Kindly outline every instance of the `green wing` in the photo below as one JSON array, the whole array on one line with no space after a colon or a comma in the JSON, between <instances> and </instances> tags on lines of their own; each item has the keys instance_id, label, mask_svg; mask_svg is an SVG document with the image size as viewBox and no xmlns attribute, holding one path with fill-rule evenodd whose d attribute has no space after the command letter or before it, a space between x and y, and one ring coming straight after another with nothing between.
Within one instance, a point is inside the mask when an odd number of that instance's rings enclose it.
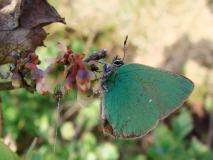
<instances>
[{"instance_id":1,"label":"green wing","mask_svg":"<svg viewBox=\"0 0 213 160\"><path fill-rule=\"evenodd\" d=\"M188 79L180 75L175 74L165 71L139 64L128 64L122 66L115 71L104 84L107 86L108 91L104 95L102 105L102 117L105 122L104 131L110 134L115 137L122 138L132 138L139 137L147 133L154 128L158 121L168 115L172 112L179 108L184 101L189 96L193 89L193 83Z\"/></svg>"}]
</instances>

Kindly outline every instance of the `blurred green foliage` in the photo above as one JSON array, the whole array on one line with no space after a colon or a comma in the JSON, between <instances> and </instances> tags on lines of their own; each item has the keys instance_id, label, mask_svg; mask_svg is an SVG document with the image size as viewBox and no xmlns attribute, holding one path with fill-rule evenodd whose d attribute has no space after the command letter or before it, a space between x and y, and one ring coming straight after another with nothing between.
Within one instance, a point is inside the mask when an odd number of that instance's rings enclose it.
<instances>
[{"instance_id":1,"label":"blurred green foliage","mask_svg":"<svg viewBox=\"0 0 213 160\"><path fill-rule=\"evenodd\" d=\"M195 137L189 138L188 137L193 128L192 118L190 112L186 108L182 108L180 114L172 118L170 127L161 122L153 132L153 143L149 144L146 148L141 147L143 140L113 140L106 137L102 134L99 115L99 100L93 100L85 106L81 106L76 113L71 116L71 118L62 121L59 126L56 148L56 152L53 151L54 141L54 129L56 122L56 104L52 97L29 93L23 90L18 90L10 92L3 92L0 94L3 100L4 122L4 134L10 133L17 144L21 146L21 155L25 155L29 148L34 137L38 137L38 143L30 155L24 158L34 160L68 160L80 160L84 159L89 160L116 160L120 158L130 160L144 160L148 158L155 160L170 160L172 159L176 160L197 159L210 160L213 156L213 152L211 151ZM76 100L75 94L71 94L64 98L62 104L69 100ZM70 105L71 108L75 106ZM64 114L60 116L63 118Z\"/></svg>"},{"instance_id":2,"label":"blurred green foliage","mask_svg":"<svg viewBox=\"0 0 213 160\"><path fill-rule=\"evenodd\" d=\"M157 128L154 132L154 144L152 144L148 150L148 155L153 159L160 160L162 159L167 160L174 159L172 160L201 159L208 160L212 159L213 155L213 152L211 151L196 138L194 137L190 138L192 139L187 139L187 135L191 132L193 128L192 123L192 119L189 111L184 108L183 108L179 116L172 120L172 126L170 130L166 125L159 125Z\"/></svg>"}]
</instances>

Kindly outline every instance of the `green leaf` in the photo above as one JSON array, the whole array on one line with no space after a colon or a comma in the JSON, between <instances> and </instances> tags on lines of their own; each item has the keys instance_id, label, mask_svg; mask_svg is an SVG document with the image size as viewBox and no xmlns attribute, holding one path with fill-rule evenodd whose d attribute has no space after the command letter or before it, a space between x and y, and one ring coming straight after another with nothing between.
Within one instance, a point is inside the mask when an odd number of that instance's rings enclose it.
<instances>
[{"instance_id":1,"label":"green leaf","mask_svg":"<svg viewBox=\"0 0 213 160\"><path fill-rule=\"evenodd\" d=\"M134 160L146 160L146 157L143 155L138 155L133 158L130 159Z\"/></svg>"},{"instance_id":2,"label":"green leaf","mask_svg":"<svg viewBox=\"0 0 213 160\"><path fill-rule=\"evenodd\" d=\"M1 140L0 143L0 160L19 160L18 156L13 152L9 149L9 147L5 145Z\"/></svg>"},{"instance_id":3,"label":"green leaf","mask_svg":"<svg viewBox=\"0 0 213 160\"><path fill-rule=\"evenodd\" d=\"M197 140L199 139L193 138L191 144L192 148L197 152L204 153L208 151L208 147L203 144L199 141Z\"/></svg>"},{"instance_id":4,"label":"green leaf","mask_svg":"<svg viewBox=\"0 0 213 160\"><path fill-rule=\"evenodd\" d=\"M108 143L103 143L105 144L101 144L97 149L97 154L99 158L99 159L104 160L117 160L119 157L119 153L116 147L117 146L112 145L114 144Z\"/></svg>"},{"instance_id":5,"label":"green leaf","mask_svg":"<svg viewBox=\"0 0 213 160\"><path fill-rule=\"evenodd\" d=\"M73 41L72 46L72 50L75 52L81 52L79 53L83 52L84 48L84 42L80 40L76 39L78 40Z\"/></svg>"},{"instance_id":6,"label":"green leaf","mask_svg":"<svg viewBox=\"0 0 213 160\"><path fill-rule=\"evenodd\" d=\"M73 124L74 123L68 122L66 122L61 126L60 131L63 139L68 140L72 139L73 135L74 135L75 131Z\"/></svg>"},{"instance_id":7,"label":"green leaf","mask_svg":"<svg viewBox=\"0 0 213 160\"><path fill-rule=\"evenodd\" d=\"M25 159L28 160L43 160L42 155L38 153L34 152L33 151L32 155L29 156Z\"/></svg>"},{"instance_id":8,"label":"green leaf","mask_svg":"<svg viewBox=\"0 0 213 160\"><path fill-rule=\"evenodd\" d=\"M82 125L87 129L89 130L96 125L100 124L99 123L99 119L97 118L99 115L99 108L100 102L98 100L94 100L90 105L85 107L81 109L77 119L77 123L78 125Z\"/></svg>"},{"instance_id":9,"label":"green leaf","mask_svg":"<svg viewBox=\"0 0 213 160\"><path fill-rule=\"evenodd\" d=\"M155 144L163 147L168 148L171 146L175 145L176 143L176 141L174 137L173 136L173 135L166 125L160 124L156 129L155 131L154 129L154 136Z\"/></svg>"},{"instance_id":10,"label":"green leaf","mask_svg":"<svg viewBox=\"0 0 213 160\"><path fill-rule=\"evenodd\" d=\"M178 139L182 139L190 133L193 128L192 119L192 118L188 110L184 109L182 109L180 114L174 121L173 119L172 126L175 137L180 138Z\"/></svg>"},{"instance_id":11,"label":"green leaf","mask_svg":"<svg viewBox=\"0 0 213 160\"><path fill-rule=\"evenodd\" d=\"M190 156L194 158L195 159L209 160L213 159L213 153L205 144L201 143L198 139L194 137L193 139L192 137L191 143L190 143L188 151L189 155Z\"/></svg>"}]
</instances>

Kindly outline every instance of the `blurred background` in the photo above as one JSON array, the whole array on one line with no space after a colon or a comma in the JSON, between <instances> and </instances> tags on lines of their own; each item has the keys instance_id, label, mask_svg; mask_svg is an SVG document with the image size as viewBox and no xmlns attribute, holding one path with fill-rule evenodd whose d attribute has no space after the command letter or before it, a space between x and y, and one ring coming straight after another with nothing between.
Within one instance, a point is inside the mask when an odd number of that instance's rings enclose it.
<instances>
[{"instance_id":1,"label":"blurred background","mask_svg":"<svg viewBox=\"0 0 213 160\"><path fill-rule=\"evenodd\" d=\"M14 142L13 146L20 156L24 156L31 145L36 136L38 139L37 143L33 149L33 153L27 158L34 160L144 160L148 159L155 160L208 160L213 159L213 45L213 0L165 0L161 1L155 0L116 0L101 1L95 0L48 0L66 21L67 25L57 24L53 24L46 28L46 31L50 33L45 43L46 47L38 48L37 52L42 62L40 68L46 68L48 59L58 55L57 42L61 42L66 44L72 48L75 52L81 52L90 54L95 51L105 48L109 49L109 56L106 60L110 62L112 58L116 55L122 56L123 42L127 34L129 35L127 56L124 62L129 63L137 62L183 74L192 80L195 84L195 88L193 93L183 107L160 123L155 130L143 138L135 140L115 140L103 135L101 127L100 116L100 99L89 98L73 91L62 100L61 105L61 109L60 120L57 120L56 103L54 99L50 96L42 96L38 94L32 94L22 89L0 93L3 100L4 126L4 136L8 138ZM54 130L56 122L58 125L58 134L55 153L53 152L54 144Z\"/></svg>"}]
</instances>

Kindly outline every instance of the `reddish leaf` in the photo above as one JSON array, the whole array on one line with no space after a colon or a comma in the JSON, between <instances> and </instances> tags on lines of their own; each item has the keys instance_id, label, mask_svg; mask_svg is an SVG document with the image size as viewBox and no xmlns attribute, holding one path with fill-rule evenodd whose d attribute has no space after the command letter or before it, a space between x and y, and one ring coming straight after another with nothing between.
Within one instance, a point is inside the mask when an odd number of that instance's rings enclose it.
<instances>
[{"instance_id":1,"label":"reddish leaf","mask_svg":"<svg viewBox=\"0 0 213 160\"><path fill-rule=\"evenodd\" d=\"M70 74L69 74L66 79L65 87L67 91L68 90L72 88L73 88L75 80L75 78Z\"/></svg>"},{"instance_id":2,"label":"reddish leaf","mask_svg":"<svg viewBox=\"0 0 213 160\"><path fill-rule=\"evenodd\" d=\"M65 79L63 75L64 70L64 66L61 64L56 64L58 63L54 64L53 64L47 67L47 69L42 73L42 77L39 78L36 84L36 90L41 94L51 93L52 94L54 93L54 89L59 85L62 86L64 83Z\"/></svg>"},{"instance_id":3,"label":"reddish leaf","mask_svg":"<svg viewBox=\"0 0 213 160\"><path fill-rule=\"evenodd\" d=\"M64 45L58 42L58 46L64 54L61 56L56 58L56 61L47 68L45 72L44 77L40 79L37 83L37 91L42 94L45 93L53 93L54 89L60 85L61 89L65 89L64 93L65 92L75 88L77 88L79 91L84 92L88 91L90 87L90 82L94 77L91 76L90 72L87 68L87 66L84 61L84 59L85 55L80 53L75 53ZM35 66L27 64L26 66L31 69Z\"/></svg>"},{"instance_id":4,"label":"reddish leaf","mask_svg":"<svg viewBox=\"0 0 213 160\"><path fill-rule=\"evenodd\" d=\"M37 83L40 79L42 79L44 75L44 74L43 70L36 68L35 69L31 71L32 79L36 80Z\"/></svg>"},{"instance_id":5,"label":"reddish leaf","mask_svg":"<svg viewBox=\"0 0 213 160\"><path fill-rule=\"evenodd\" d=\"M36 64L30 63L26 63L24 67L30 70L33 70L37 68Z\"/></svg>"},{"instance_id":6,"label":"reddish leaf","mask_svg":"<svg viewBox=\"0 0 213 160\"><path fill-rule=\"evenodd\" d=\"M88 71L84 69L79 69L77 73L76 78L77 82L81 84L86 83L90 81L90 76L89 71Z\"/></svg>"},{"instance_id":7,"label":"reddish leaf","mask_svg":"<svg viewBox=\"0 0 213 160\"><path fill-rule=\"evenodd\" d=\"M88 70L80 69L77 74L76 79L78 89L82 92L85 92L89 90L90 86L91 77Z\"/></svg>"}]
</instances>

